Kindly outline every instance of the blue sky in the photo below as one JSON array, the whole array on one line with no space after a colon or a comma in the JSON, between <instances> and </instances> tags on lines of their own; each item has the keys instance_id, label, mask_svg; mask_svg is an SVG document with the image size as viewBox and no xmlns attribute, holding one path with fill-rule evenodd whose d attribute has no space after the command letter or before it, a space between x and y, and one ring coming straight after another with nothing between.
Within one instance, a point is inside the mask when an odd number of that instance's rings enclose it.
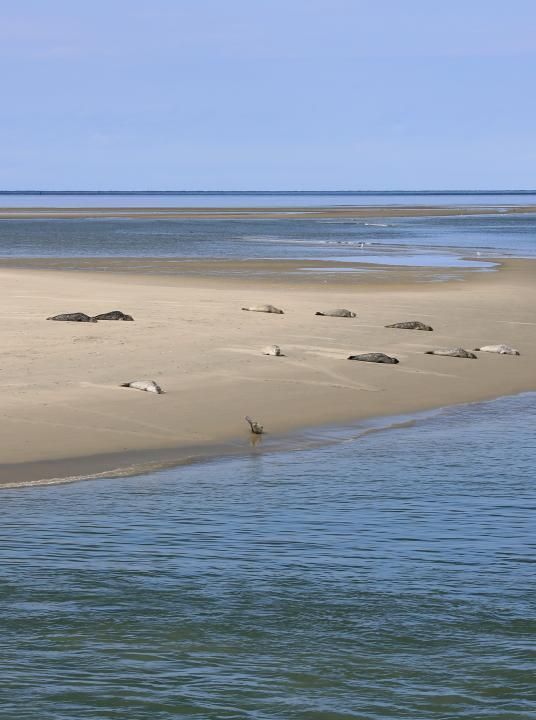
<instances>
[{"instance_id":1,"label":"blue sky","mask_svg":"<svg viewBox=\"0 0 536 720\"><path fill-rule=\"evenodd\" d=\"M339 189L536 188L536 3L531 0L235 0L91 0L0 0L0 69L2 78L0 124L0 189Z\"/></svg>"}]
</instances>

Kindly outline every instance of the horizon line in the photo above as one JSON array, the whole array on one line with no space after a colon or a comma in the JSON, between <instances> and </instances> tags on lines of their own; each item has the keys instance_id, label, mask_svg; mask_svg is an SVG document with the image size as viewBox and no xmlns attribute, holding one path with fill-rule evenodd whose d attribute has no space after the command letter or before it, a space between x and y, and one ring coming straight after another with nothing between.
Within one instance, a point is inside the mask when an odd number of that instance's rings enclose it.
<instances>
[{"instance_id":1,"label":"horizon line","mask_svg":"<svg viewBox=\"0 0 536 720\"><path fill-rule=\"evenodd\" d=\"M465 189L461 188L441 189L421 189L417 188L411 190L389 189L375 189L363 190L345 189L301 190L291 189L283 190L267 189L245 190L220 190L216 189L204 190L177 190L165 189L153 190L147 189L143 190L121 189L78 189L74 190L62 189L49 190L39 189L20 189L14 190L0 189L0 195L65 195L72 194L77 195L112 194L135 195L152 194L156 195L161 194L271 194L402 194L535 194L536 189L528 188L517 188L503 189L499 188L487 189Z\"/></svg>"}]
</instances>

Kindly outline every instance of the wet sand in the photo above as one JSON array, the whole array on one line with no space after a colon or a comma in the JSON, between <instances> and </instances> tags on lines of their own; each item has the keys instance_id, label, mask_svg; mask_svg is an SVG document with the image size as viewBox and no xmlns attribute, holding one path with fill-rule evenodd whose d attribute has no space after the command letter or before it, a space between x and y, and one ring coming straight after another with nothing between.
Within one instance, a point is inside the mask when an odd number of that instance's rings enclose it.
<instances>
[{"instance_id":1,"label":"wet sand","mask_svg":"<svg viewBox=\"0 0 536 720\"><path fill-rule=\"evenodd\" d=\"M112 207L46 208L37 206L24 208L18 207L0 207L0 219L27 219L50 218L60 219L95 218L152 218L171 219L175 218L192 219L251 219L296 218L300 219L317 218L358 218L415 217L486 215L536 213L536 205L475 205L471 206L463 205L437 206L429 205L401 206L397 205L385 206L350 206L352 205L317 207L243 207L229 208L211 207L203 208L195 207L173 208L151 207Z\"/></svg>"},{"instance_id":2,"label":"wet sand","mask_svg":"<svg viewBox=\"0 0 536 720\"><path fill-rule=\"evenodd\" d=\"M176 261L171 274L167 261L102 259L2 261L0 271L2 342L0 349L1 422L0 484L164 464L249 450L251 437L243 417L248 413L263 423L268 432L263 444L304 428L412 412L536 389L536 260L506 260L496 272L457 271L449 282L433 282L433 270L417 268L355 267L356 273L328 274L318 269L302 273L303 262L252 261L255 267L229 261ZM424 351L435 347L460 346L470 349L489 343L508 343L521 350L521 357L480 354L478 361L424 355ZM135 322L63 323L46 321L46 317L63 312L83 311L91 315L118 308L134 316ZM400 359L399 366L379 365L346 361L348 354L381 350ZM155 379L166 392L160 396L119 387L120 383L138 379ZM433 333L387 329L384 324L411 319L422 320L436 328ZM314 311L344 306L358 313L355 319L317 317ZM284 315L243 312L242 305L271 303L286 310ZM262 356L263 345L279 344L286 357Z\"/></svg>"}]
</instances>

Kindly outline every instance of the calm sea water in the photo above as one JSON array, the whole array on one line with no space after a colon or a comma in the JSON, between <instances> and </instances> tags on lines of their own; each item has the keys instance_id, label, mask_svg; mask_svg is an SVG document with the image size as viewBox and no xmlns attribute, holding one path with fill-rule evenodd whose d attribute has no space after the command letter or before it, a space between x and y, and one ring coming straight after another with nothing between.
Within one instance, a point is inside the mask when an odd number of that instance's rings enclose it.
<instances>
[{"instance_id":1,"label":"calm sea water","mask_svg":"<svg viewBox=\"0 0 536 720\"><path fill-rule=\"evenodd\" d=\"M512 256L531 257L536 256L536 214L508 215L504 213L481 216L399 218L339 219L286 217L266 220L249 218L231 219L66 219L0 220L0 257L164 257L241 259L248 258L273 258L307 260L331 260L452 267L468 264L462 258L480 253L482 257Z\"/></svg>"},{"instance_id":2,"label":"calm sea water","mask_svg":"<svg viewBox=\"0 0 536 720\"><path fill-rule=\"evenodd\" d=\"M465 191L433 192L405 192L357 191L333 192L327 191L307 192L269 191L231 192L179 192L89 192L12 192L0 191L0 207L202 207L234 208L239 207L306 207L382 205L519 205L536 203L536 190L522 191L498 191L491 192Z\"/></svg>"},{"instance_id":3,"label":"calm sea water","mask_svg":"<svg viewBox=\"0 0 536 720\"><path fill-rule=\"evenodd\" d=\"M251 720L442 719L527 720L536 716L536 537L534 460L536 449L536 393L443 411L407 427L374 433L356 440L305 451L265 454L163 471L150 476L8 490L1 493L0 554L1 718L24 720L166 720L170 719Z\"/></svg>"}]
</instances>

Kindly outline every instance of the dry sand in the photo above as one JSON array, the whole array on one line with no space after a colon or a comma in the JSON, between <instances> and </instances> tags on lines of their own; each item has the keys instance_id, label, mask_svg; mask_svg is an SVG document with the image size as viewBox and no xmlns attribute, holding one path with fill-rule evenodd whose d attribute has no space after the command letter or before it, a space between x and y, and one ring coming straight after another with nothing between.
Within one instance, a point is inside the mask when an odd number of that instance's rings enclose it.
<instances>
[{"instance_id":1,"label":"dry sand","mask_svg":"<svg viewBox=\"0 0 536 720\"><path fill-rule=\"evenodd\" d=\"M87 272L87 261L62 261L65 267L84 268L77 272L60 269L36 269L37 262L18 261L17 266L0 268L0 302L2 326L0 353L1 424L0 483L6 484L108 470L129 465L174 462L194 456L248 450L250 437L244 418L247 413L262 422L271 437L302 428L417 411L457 403L486 399L536 388L536 261L508 260L496 272L458 272L455 280L432 284L430 270L380 268L367 274L296 274L299 265L288 262L265 262L265 275L239 263L207 263L211 274L203 274L203 263L177 265L172 276L162 274L163 261L132 263L131 272L97 271ZM423 351L437 347L462 346L468 349L504 342L520 349L521 357L480 354L478 361L425 355ZM63 312L99 313L118 308L133 315L136 322L65 323L45 321L47 316ZM348 354L379 350L399 357L400 365L379 365L346 361ZM161 396L119 387L121 382L154 378L166 392ZM434 333L386 329L386 324L415 318L434 326ZM268 302L286 310L284 315L243 312L241 306ZM351 308L359 317L348 319L315 316L314 311L338 307ZM286 357L263 356L262 347L276 343Z\"/></svg>"}]
</instances>

